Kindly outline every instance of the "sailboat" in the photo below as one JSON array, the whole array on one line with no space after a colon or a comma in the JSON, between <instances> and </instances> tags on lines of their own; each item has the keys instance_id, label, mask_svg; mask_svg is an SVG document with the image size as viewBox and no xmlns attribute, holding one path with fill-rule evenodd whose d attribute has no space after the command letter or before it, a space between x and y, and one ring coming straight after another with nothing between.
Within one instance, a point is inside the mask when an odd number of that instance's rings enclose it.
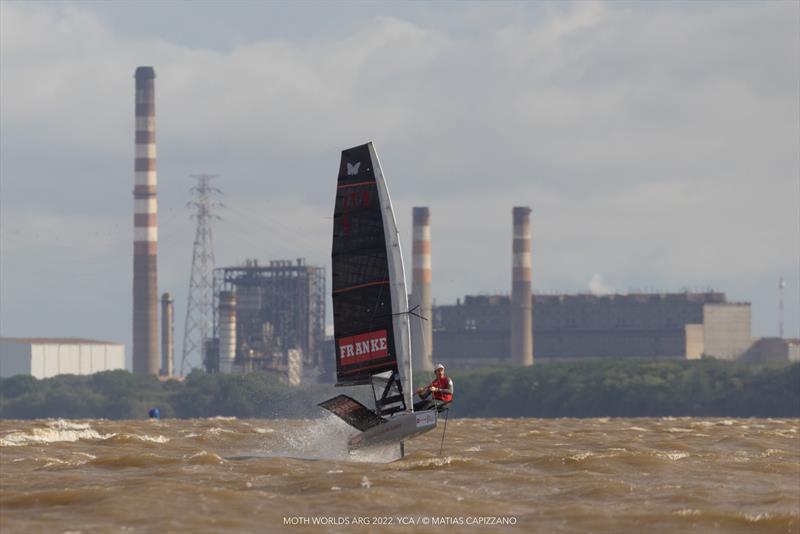
<instances>
[{"instance_id":1,"label":"sailboat","mask_svg":"<svg viewBox=\"0 0 800 534\"><path fill-rule=\"evenodd\" d=\"M337 387L371 385L375 408L370 408L349 396L343 394L318 404L351 425L356 431L349 437L348 446L350 450L399 442L402 456L405 440L434 429L437 424L437 410L414 411L412 401L411 341L407 292L399 234L387 186L374 146L371 142L342 151L338 177L333 223L332 264L332 291Z\"/></svg>"}]
</instances>

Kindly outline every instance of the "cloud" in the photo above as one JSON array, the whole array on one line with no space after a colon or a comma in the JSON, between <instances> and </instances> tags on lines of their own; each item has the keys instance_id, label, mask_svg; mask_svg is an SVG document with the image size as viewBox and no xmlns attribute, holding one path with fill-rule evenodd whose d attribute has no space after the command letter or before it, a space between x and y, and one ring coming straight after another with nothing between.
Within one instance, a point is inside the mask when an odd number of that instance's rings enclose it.
<instances>
[{"instance_id":1,"label":"cloud","mask_svg":"<svg viewBox=\"0 0 800 534\"><path fill-rule=\"evenodd\" d=\"M162 287L176 293L176 317L185 298L193 232L184 207L192 173L216 173L228 207L216 228L218 264L301 256L318 263L327 263L333 187L340 149L373 139L378 148L409 252L412 206L431 206L435 299L447 303L466 293L509 290L511 271L511 206L532 206L534 286L542 291L581 289L588 273L605 273L620 287L656 287L667 290L719 281L736 300L766 300L758 285L773 287L773 274L796 272L800 263L798 190L800 127L800 41L795 3L673 5L604 3L471 5L461 12L353 10L343 31L314 31L325 22L304 18L307 31L293 36L252 33L225 46L200 46L164 29L157 34L127 31L91 4L40 4L0 3L0 140L2 333L17 334L46 302L97 303L88 297L111 289L121 311L111 337L128 340L133 156L133 71L137 65L154 65L156 75ZM40 281L32 268L44 256L80 263L81 253L96 272L76 286L67 274L49 266L47 295L36 290ZM112 249L98 252L90 230L120 225ZM52 315L40 328L78 330L72 318ZM178 3L166 6L176 21L191 25L193 15ZM787 319L798 315L796 304L787 303ZM228 9L226 21L247 14ZM60 229L40 238L43 225ZM74 244L65 252L60 231ZM118 258L101 269L104 256Z\"/></svg>"}]
</instances>

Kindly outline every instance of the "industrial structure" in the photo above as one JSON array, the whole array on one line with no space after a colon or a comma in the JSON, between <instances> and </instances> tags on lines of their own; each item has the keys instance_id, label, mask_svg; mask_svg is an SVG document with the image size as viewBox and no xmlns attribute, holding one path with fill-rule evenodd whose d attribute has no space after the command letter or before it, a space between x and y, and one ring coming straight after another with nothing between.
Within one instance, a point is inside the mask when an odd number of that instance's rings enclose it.
<instances>
[{"instance_id":1,"label":"industrial structure","mask_svg":"<svg viewBox=\"0 0 800 534\"><path fill-rule=\"evenodd\" d=\"M169 293L164 293L161 298L161 351L162 361L160 371L160 376L168 377L173 375L174 369L174 301L172 297Z\"/></svg>"},{"instance_id":2,"label":"industrial structure","mask_svg":"<svg viewBox=\"0 0 800 534\"><path fill-rule=\"evenodd\" d=\"M522 366L529 366L533 364L532 320L531 286L531 240L530 217L531 209L527 207L514 207L512 211L513 222L512 269L511 315L510 319L511 349L510 356L515 365Z\"/></svg>"},{"instance_id":3,"label":"industrial structure","mask_svg":"<svg viewBox=\"0 0 800 534\"><path fill-rule=\"evenodd\" d=\"M413 227L412 258L413 267L412 288L412 293L409 300L409 307L416 312L411 318L411 330L414 343L412 353L412 361L413 369L423 371L433 371L432 350L433 345L432 330L432 294L431 290L432 276L430 220L430 211L428 207L414 207L412 211Z\"/></svg>"},{"instance_id":4,"label":"industrial structure","mask_svg":"<svg viewBox=\"0 0 800 534\"><path fill-rule=\"evenodd\" d=\"M531 301L535 321L530 331L538 361L566 361L587 358L610 357L676 358L694 359L706 355L724 359L736 359L745 354L752 345L750 303L729 303L725 295L717 292L610 295L535 295ZM516 311L509 296L469 296L453 305L435 307L434 312L434 354L437 359L469 367L499 364L520 365L513 356L509 324L511 315Z\"/></svg>"},{"instance_id":5,"label":"industrial structure","mask_svg":"<svg viewBox=\"0 0 800 534\"><path fill-rule=\"evenodd\" d=\"M198 181L189 191L195 196L188 205L196 210L192 216L196 221L196 230L194 242L185 320L180 374L184 375L193 365L193 361L202 362L206 360L205 347L210 334L213 312L213 271L215 262L211 221L216 218L214 211L220 204L212 199L222 191L209 185L214 175L200 174L191 176Z\"/></svg>"},{"instance_id":6,"label":"industrial structure","mask_svg":"<svg viewBox=\"0 0 800 534\"><path fill-rule=\"evenodd\" d=\"M135 153L134 176L134 240L133 263L133 372L137 374L148 374L157 375L159 371L157 270L157 185L156 162L154 68L141 66L135 70Z\"/></svg>"},{"instance_id":7,"label":"industrial structure","mask_svg":"<svg viewBox=\"0 0 800 534\"><path fill-rule=\"evenodd\" d=\"M306 265L305 260L299 257L296 261L286 260L270 261L268 266L260 266L256 260L247 260L243 266L214 269L215 315L213 337L207 340L205 366L208 371L226 373L268 369L282 373L289 383L296 384L302 381L318 381L324 364L325 308L325 268Z\"/></svg>"},{"instance_id":8,"label":"industrial structure","mask_svg":"<svg viewBox=\"0 0 800 534\"><path fill-rule=\"evenodd\" d=\"M86 375L102 371L126 369L125 360L125 349L124 344L86 339L68 338L0 338L0 377L4 378L20 374L33 376L38 379L48 378L61 374Z\"/></svg>"}]
</instances>

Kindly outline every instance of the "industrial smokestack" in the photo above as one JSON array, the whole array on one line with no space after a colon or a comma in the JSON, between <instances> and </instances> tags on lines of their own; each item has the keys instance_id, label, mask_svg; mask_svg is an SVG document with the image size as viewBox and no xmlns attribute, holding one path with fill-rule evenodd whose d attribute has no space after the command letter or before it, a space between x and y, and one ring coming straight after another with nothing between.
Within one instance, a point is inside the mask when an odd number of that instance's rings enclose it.
<instances>
[{"instance_id":1,"label":"industrial smokestack","mask_svg":"<svg viewBox=\"0 0 800 534\"><path fill-rule=\"evenodd\" d=\"M414 328L416 345L413 349L413 356L412 365L415 370L433 370L432 355L433 350L432 343L432 307L431 284L432 277L431 260L430 213L429 207L413 207L413 246L412 250L413 262L413 290L411 307L418 306L417 312L427 320L423 320L411 316L412 324Z\"/></svg>"},{"instance_id":2,"label":"industrial smokestack","mask_svg":"<svg viewBox=\"0 0 800 534\"><path fill-rule=\"evenodd\" d=\"M219 297L219 372L228 374L232 372L234 362L236 354L236 345L237 341L236 330L236 300L234 294L228 291L221 291Z\"/></svg>"},{"instance_id":3,"label":"industrial smokestack","mask_svg":"<svg viewBox=\"0 0 800 534\"><path fill-rule=\"evenodd\" d=\"M157 227L155 118L154 71L152 67L137 67L135 74L135 166L134 189L134 254L133 277L133 373L158 375L159 369L158 331L157 260Z\"/></svg>"},{"instance_id":4,"label":"industrial smokestack","mask_svg":"<svg viewBox=\"0 0 800 534\"><path fill-rule=\"evenodd\" d=\"M530 217L531 209L527 207L513 207L513 214L512 279L511 342L511 360L515 365L528 366L533 365L532 314L531 281L531 238Z\"/></svg>"},{"instance_id":5,"label":"industrial smokestack","mask_svg":"<svg viewBox=\"0 0 800 534\"><path fill-rule=\"evenodd\" d=\"M172 376L174 363L174 326L173 299L169 293L164 293L161 298L161 356L162 360L160 372L161 376Z\"/></svg>"}]
</instances>

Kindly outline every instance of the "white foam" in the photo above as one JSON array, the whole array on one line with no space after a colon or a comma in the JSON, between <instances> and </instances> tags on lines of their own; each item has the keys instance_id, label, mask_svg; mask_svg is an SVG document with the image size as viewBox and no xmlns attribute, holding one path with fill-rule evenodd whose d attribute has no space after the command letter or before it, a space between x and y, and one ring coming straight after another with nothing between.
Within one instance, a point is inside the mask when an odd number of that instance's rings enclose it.
<instances>
[{"instance_id":1,"label":"white foam","mask_svg":"<svg viewBox=\"0 0 800 534\"><path fill-rule=\"evenodd\" d=\"M211 427L213 428L207 430L208 433L216 435L223 433L236 433L236 431L222 428L220 427Z\"/></svg>"},{"instance_id":2,"label":"white foam","mask_svg":"<svg viewBox=\"0 0 800 534\"><path fill-rule=\"evenodd\" d=\"M659 453L659 456L666 458L670 460L675 461L688 457L689 457L689 453L681 452L667 452L663 453Z\"/></svg>"},{"instance_id":3,"label":"white foam","mask_svg":"<svg viewBox=\"0 0 800 534\"><path fill-rule=\"evenodd\" d=\"M64 420L65 419L58 419L56 420L47 421L46 424L48 427L61 430L86 430L91 428L89 423L82 423Z\"/></svg>"},{"instance_id":4,"label":"white foam","mask_svg":"<svg viewBox=\"0 0 800 534\"><path fill-rule=\"evenodd\" d=\"M101 440L111 438L117 434L101 434L86 424L69 423L62 420L46 422L47 428L34 428L30 433L18 432L13 432L0 439L0 447L5 446L22 446L32 444L44 444L62 442L73 442L84 439L91 440Z\"/></svg>"},{"instance_id":5,"label":"white foam","mask_svg":"<svg viewBox=\"0 0 800 534\"><path fill-rule=\"evenodd\" d=\"M159 435L155 437L147 435L133 435L131 436L142 441L145 441L157 443L165 443L170 441L170 438L164 437L163 435Z\"/></svg>"},{"instance_id":6,"label":"white foam","mask_svg":"<svg viewBox=\"0 0 800 534\"><path fill-rule=\"evenodd\" d=\"M678 510L672 513L682 516L697 516L701 515L701 514L700 510L687 508L685 509Z\"/></svg>"}]
</instances>

